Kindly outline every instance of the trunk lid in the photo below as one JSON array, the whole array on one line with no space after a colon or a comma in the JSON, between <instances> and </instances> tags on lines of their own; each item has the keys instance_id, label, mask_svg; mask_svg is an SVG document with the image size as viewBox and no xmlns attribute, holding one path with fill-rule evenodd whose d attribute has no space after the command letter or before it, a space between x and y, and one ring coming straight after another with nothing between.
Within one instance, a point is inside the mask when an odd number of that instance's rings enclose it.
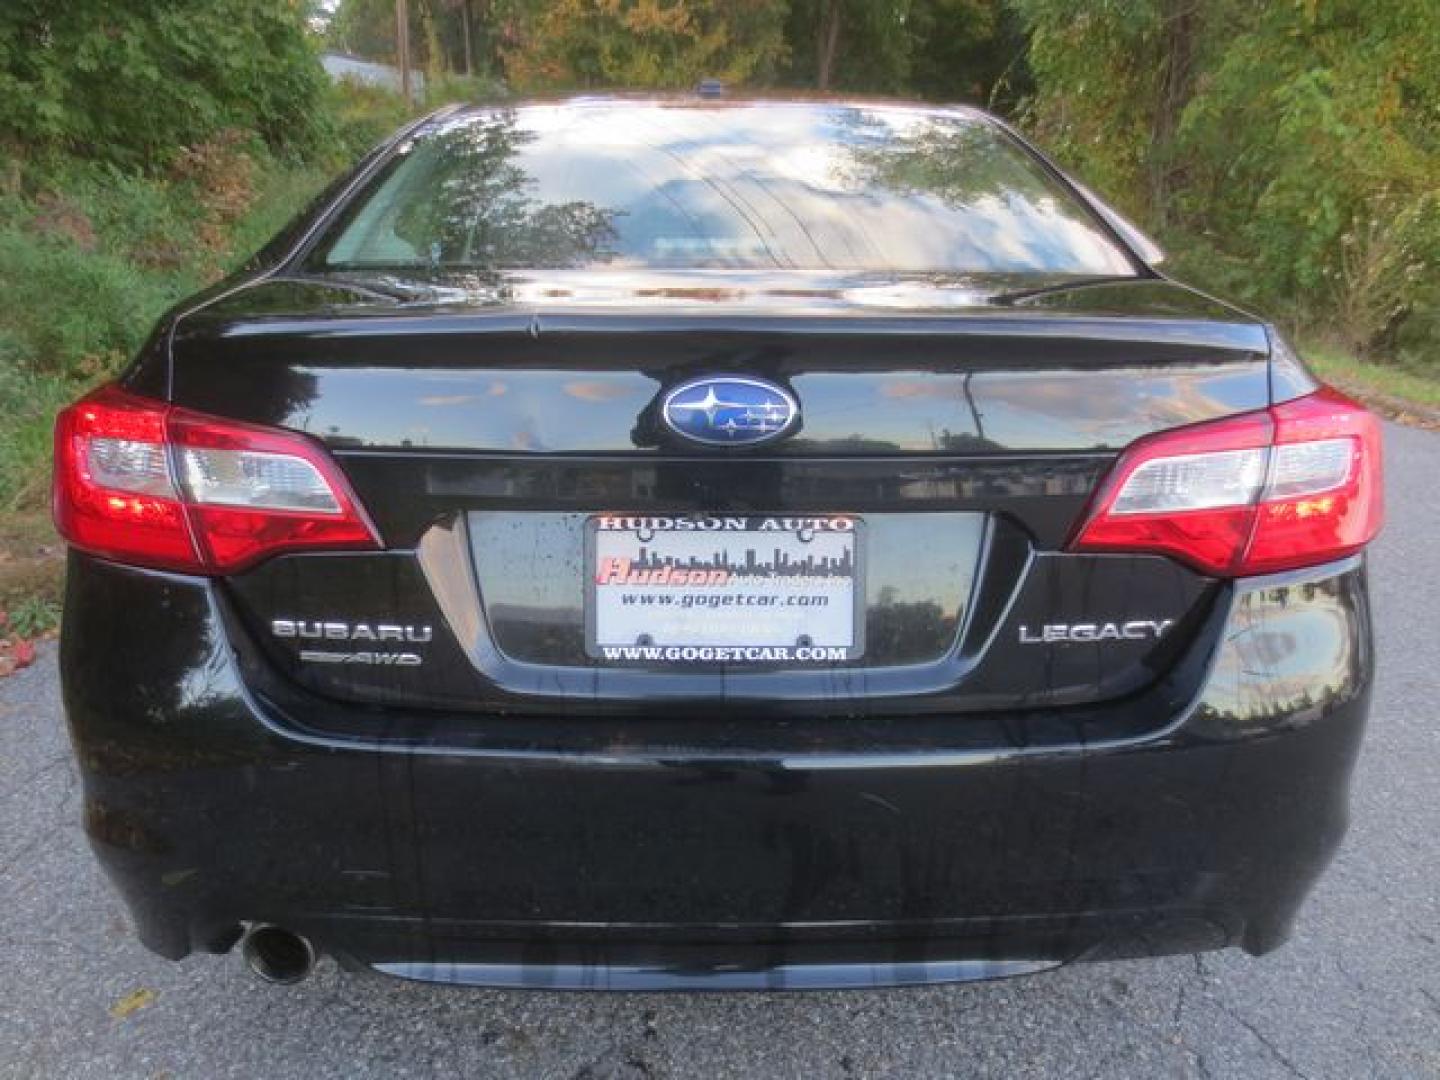
<instances>
[{"instance_id":1,"label":"trunk lid","mask_svg":"<svg viewBox=\"0 0 1440 1080\"><path fill-rule=\"evenodd\" d=\"M550 274L544 280L395 282L298 279L254 282L183 318L172 339L173 400L203 412L308 432L328 445L375 521L389 550L381 554L281 557L224 583L238 625L288 678L334 699L383 705L500 711L652 711L678 699L772 703L828 714L988 710L1093 703L1135 693L1161 677L1203 620L1214 583L1164 558L1066 555L1061 549L1104 471L1124 445L1152 432L1264 407L1270 400L1265 328L1234 310L1160 279L1021 291L992 281L984 298L970 282L835 280L789 274L773 284L699 273L651 278ZM829 664L607 662L587 639L590 518L608 514L648 520L779 520L835 514L857 522L857 656ZM804 417L797 434L750 450L678 445L654 419L663 392L691 377L721 375L761 378L792 392Z\"/></svg>"}]
</instances>

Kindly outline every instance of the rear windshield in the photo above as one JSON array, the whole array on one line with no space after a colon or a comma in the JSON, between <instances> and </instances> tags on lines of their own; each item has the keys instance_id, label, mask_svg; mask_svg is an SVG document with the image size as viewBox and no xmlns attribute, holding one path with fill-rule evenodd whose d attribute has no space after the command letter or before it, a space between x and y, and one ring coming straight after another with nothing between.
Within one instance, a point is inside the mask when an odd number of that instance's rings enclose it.
<instances>
[{"instance_id":1,"label":"rear windshield","mask_svg":"<svg viewBox=\"0 0 1440 1080\"><path fill-rule=\"evenodd\" d=\"M898 108L839 105L757 105L704 108L629 104L612 106L571 104L465 114L416 139L351 204L310 259L311 269L346 271L456 268L483 272L527 268L767 269L915 274L1037 273L1111 276L1134 274L1134 265L1096 219L1021 146L981 117Z\"/></svg>"}]
</instances>

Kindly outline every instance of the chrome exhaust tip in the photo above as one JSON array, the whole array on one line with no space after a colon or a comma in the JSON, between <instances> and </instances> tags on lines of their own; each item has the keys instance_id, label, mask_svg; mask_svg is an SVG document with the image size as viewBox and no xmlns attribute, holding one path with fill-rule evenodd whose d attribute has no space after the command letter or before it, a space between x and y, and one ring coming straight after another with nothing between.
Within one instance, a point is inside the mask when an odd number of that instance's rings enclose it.
<instances>
[{"instance_id":1,"label":"chrome exhaust tip","mask_svg":"<svg viewBox=\"0 0 1440 1080\"><path fill-rule=\"evenodd\" d=\"M317 958L313 944L306 938L282 927L270 924L253 924L245 933L241 943L242 954L250 970L261 979L272 984L289 985L299 983L312 972Z\"/></svg>"}]
</instances>

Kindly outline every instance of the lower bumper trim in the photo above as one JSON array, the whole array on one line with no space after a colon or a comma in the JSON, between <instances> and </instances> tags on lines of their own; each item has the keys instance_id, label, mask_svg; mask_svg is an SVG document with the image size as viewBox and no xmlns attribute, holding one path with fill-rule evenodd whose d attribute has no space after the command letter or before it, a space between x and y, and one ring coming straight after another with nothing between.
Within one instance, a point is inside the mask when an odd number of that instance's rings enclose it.
<instances>
[{"instance_id":1,"label":"lower bumper trim","mask_svg":"<svg viewBox=\"0 0 1440 1080\"><path fill-rule=\"evenodd\" d=\"M673 991L753 991L863 989L981 981L1033 974L1059 967L1062 962L1052 959L964 959L885 963L794 964L755 969L723 966L685 968L572 964L447 963L411 962L380 963L372 966L378 973L416 981L478 987L540 990L598 990L660 992Z\"/></svg>"}]
</instances>

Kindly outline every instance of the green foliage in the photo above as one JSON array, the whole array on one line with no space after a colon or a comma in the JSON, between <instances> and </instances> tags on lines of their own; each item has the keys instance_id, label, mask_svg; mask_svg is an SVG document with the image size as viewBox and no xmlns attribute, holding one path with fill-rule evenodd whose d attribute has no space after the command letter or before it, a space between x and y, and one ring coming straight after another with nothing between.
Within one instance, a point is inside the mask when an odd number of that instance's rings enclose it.
<instances>
[{"instance_id":1,"label":"green foliage","mask_svg":"<svg viewBox=\"0 0 1440 1080\"><path fill-rule=\"evenodd\" d=\"M785 81L827 90L852 90L895 94L904 90L910 75L912 41L908 28L914 0L791 0L786 36L791 46Z\"/></svg>"},{"instance_id":2,"label":"green foliage","mask_svg":"<svg viewBox=\"0 0 1440 1080\"><path fill-rule=\"evenodd\" d=\"M1009 111L1031 88L1027 58L1027 42L1014 9L1008 4L985 0L914 0L907 22L911 52L909 80L903 90L931 100L976 102Z\"/></svg>"},{"instance_id":3,"label":"green foliage","mask_svg":"<svg viewBox=\"0 0 1440 1080\"><path fill-rule=\"evenodd\" d=\"M199 4L176 0L10 0L0 8L0 141L24 148L26 155L56 160L69 156L149 169L168 162L180 148L200 142L229 127L253 131L275 152L309 148L320 136L317 105L325 79L304 28L304 7L289 0L212 0Z\"/></svg>"},{"instance_id":4,"label":"green foliage","mask_svg":"<svg viewBox=\"0 0 1440 1080\"><path fill-rule=\"evenodd\" d=\"M501 102L511 97L509 91L502 82L488 76L466 76L453 73L442 73L427 79L424 89L424 108L428 110L454 102L476 103Z\"/></svg>"},{"instance_id":5,"label":"green foliage","mask_svg":"<svg viewBox=\"0 0 1440 1080\"><path fill-rule=\"evenodd\" d=\"M1157 87L1160 15L1158 0L1011 0L1029 28L1029 65L1037 83L1038 95L1032 103L1031 126L1047 147L1082 173L1087 182L1133 212L1144 210L1143 166L1146 159Z\"/></svg>"},{"instance_id":6,"label":"green foliage","mask_svg":"<svg viewBox=\"0 0 1440 1080\"><path fill-rule=\"evenodd\" d=\"M1434 284L1440 265L1440 28L1431 0L1329 0L1260 4L1234 0L1014 0L1031 33L1030 63L1038 84L1030 118L1040 137L1092 182L1186 253L1184 272L1298 323L1322 322L1352 350L1440 368L1440 301Z\"/></svg>"},{"instance_id":7,"label":"green foliage","mask_svg":"<svg viewBox=\"0 0 1440 1080\"><path fill-rule=\"evenodd\" d=\"M383 88L347 79L331 85L327 90L324 101L331 124L332 144L339 156L348 160L356 159L399 127L413 114L414 110L400 95Z\"/></svg>"},{"instance_id":8,"label":"green foliage","mask_svg":"<svg viewBox=\"0 0 1440 1080\"><path fill-rule=\"evenodd\" d=\"M517 13L513 42L501 48L507 79L520 88L620 86L690 88L707 76L733 84L769 80L785 53L784 24L785 6L769 0L689 0L683 4L661 0L553 0Z\"/></svg>"},{"instance_id":9,"label":"green foliage","mask_svg":"<svg viewBox=\"0 0 1440 1080\"><path fill-rule=\"evenodd\" d=\"M38 236L26 229L8 228L0 231L0 278L6 282L3 328L11 344L7 367L19 363L39 373L74 377L115 367L117 359L136 350L150 324L169 298L184 288L169 274L153 274L120 255L84 250L72 241Z\"/></svg>"},{"instance_id":10,"label":"green foliage","mask_svg":"<svg viewBox=\"0 0 1440 1080\"><path fill-rule=\"evenodd\" d=\"M0 629L0 633L26 640L34 639L57 629L60 623L61 607L55 600L44 596L33 595L22 598L12 609L5 613L7 617Z\"/></svg>"},{"instance_id":11,"label":"green foliage","mask_svg":"<svg viewBox=\"0 0 1440 1080\"><path fill-rule=\"evenodd\" d=\"M1388 351L1424 277L1440 268L1440 231L1434 226L1440 188L1440 27L1428 2L1331 0L1299 7L1268 7L1252 12L1213 63L1207 85L1185 111L1176 151L1195 163L1188 199L1192 218L1200 216L1253 261L1258 288L1273 296L1304 298L1312 310L1332 309L1339 331L1352 348Z\"/></svg>"},{"instance_id":12,"label":"green foliage","mask_svg":"<svg viewBox=\"0 0 1440 1080\"><path fill-rule=\"evenodd\" d=\"M427 76L422 102L408 104L400 94L389 89L350 79L343 79L328 86L323 99L323 108L328 128L329 158L346 163L358 158L418 114L454 102L484 103L504 100L508 95L504 85L486 76L468 77L451 73Z\"/></svg>"},{"instance_id":13,"label":"green foliage","mask_svg":"<svg viewBox=\"0 0 1440 1080\"><path fill-rule=\"evenodd\" d=\"M801 86L822 86L822 69L828 69L828 89L924 97L935 100L987 102L1000 84L1008 82L1028 85L1024 61L1025 41L1009 8L996 0L791 0L786 32L789 59L780 81Z\"/></svg>"},{"instance_id":14,"label":"green foliage","mask_svg":"<svg viewBox=\"0 0 1440 1080\"><path fill-rule=\"evenodd\" d=\"M1369 402L1381 402L1387 415L1399 412L1410 412L1409 406L1418 405L1433 415L1440 414L1440 380L1434 377L1432 368L1430 377L1395 363L1373 363L1356 358L1352 353L1329 342L1302 339L1307 363L1321 378L1347 392L1358 395Z\"/></svg>"},{"instance_id":15,"label":"green foliage","mask_svg":"<svg viewBox=\"0 0 1440 1080\"><path fill-rule=\"evenodd\" d=\"M19 0L0 6L0 140L9 167L0 177L0 511L42 503L54 412L90 385L117 372L139 347L160 313L257 247L306 201L341 157L357 152L404 116L361 105L348 114L325 79L304 26L308 6L291 0L78 0L65 4ZM324 167L295 164L304 157L329 159Z\"/></svg>"},{"instance_id":16,"label":"green foliage","mask_svg":"<svg viewBox=\"0 0 1440 1080\"><path fill-rule=\"evenodd\" d=\"M77 396L84 384L54 376L43 376L11 362L17 348L16 340L0 330L0 517L7 516L18 506L42 506L49 475L53 419L58 410Z\"/></svg>"},{"instance_id":17,"label":"green foliage","mask_svg":"<svg viewBox=\"0 0 1440 1080\"><path fill-rule=\"evenodd\" d=\"M408 0L407 6L412 63L432 80L447 73L463 73L470 77L487 78L498 72L498 48L513 19L530 13L537 6L530 0ZM391 64L396 64L396 0L341 0L324 31L327 48ZM470 41L468 71L465 37L468 26Z\"/></svg>"},{"instance_id":18,"label":"green foliage","mask_svg":"<svg viewBox=\"0 0 1440 1080\"><path fill-rule=\"evenodd\" d=\"M333 168L322 165L284 165L270 164L262 170L252 198L243 213L228 228L220 261L222 267L238 263L261 248L295 217L299 208L306 206L333 176Z\"/></svg>"},{"instance_id":19,"label":"green foliage","mask_svg":"<svg viewBox=\"0 0 1440 1080\"><path fill-rule=\"evenodd\" d=\"M340 52L392 64L396 62L396 8L394 0L344 0L336 9L326 28L326 42L329 47ZM411 10L411 42L423 42L423 37L413 9ZM418 9L418 3L412 7Z\"/></svg>"},{"instance_id":20,"label":"green foliage","mask_svg":"<svg viewBox=\"0 0 1440 1080\"><path fill-rule=\"evenodd\" d=\"M500 79L521 92L581 88L686 88L709 76L733 85L816 87L823 62L832 88L953 100L1012 102L1029 87L1020 22L1004 0L408 0L412 63L426 73L432 99L436 80L465 69L468 25L470 69L477 79ZM395 63L395 8L393 0L341 0L325 32L330 47L387 63Z\"/></svg>"}]
</instances>

